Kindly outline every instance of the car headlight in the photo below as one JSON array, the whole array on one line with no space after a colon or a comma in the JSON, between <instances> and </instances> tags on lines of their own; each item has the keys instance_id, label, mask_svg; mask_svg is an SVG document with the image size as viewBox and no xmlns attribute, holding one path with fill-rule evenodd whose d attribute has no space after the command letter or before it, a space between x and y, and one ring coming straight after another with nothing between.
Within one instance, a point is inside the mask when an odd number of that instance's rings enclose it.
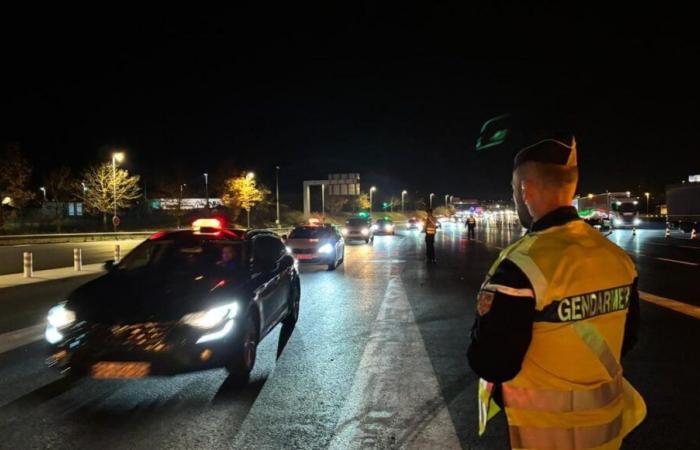
<instances>
[{"instance_id":1,"label":"car headlight","mask_svg":"<svg viewBox=\"0 0 700 450\"><path fill-rule=\"evenodd\" d=\"M372 230L377 230L378 228L378 227L376 224L371 226Z\"/></svg>"},{"instance_id":2,"label":"car headlight","mask_svg":"<svg viewBox=\"0 0 700 450\"><path fill-rule=\"evenodd\" d=\"M56 305L49 310L47 318L48 324L57 329L66 327L70 325L75 322L76 318L75 312L66 308L64 302Z\"/></svg>"},{"instance_id":3,"label":"car headlight","mask_svg":"<svg viewBox=\"0 0 700 450\"><path fill-rule=\"evenodd\" d=\"M386 225L386 228L389 230L393 230L394 226L395 225Z\"/></svg>"},{"instance_id":4,"label":"car headlight","mask_svg":"<svg viewBox=\"0 0 700 450\"><path fill-rule=\"evenodd\" d=\"M614 218L613 223L615 226L619 226L622 225L622 221L619 219L615 219Z\"/></svg>"},{"instance_id":5,"label":"car headlight","mask_svg":"<svg viewBox=\"0 0 700 450\"><path fill-rule=\"evenodd\" d=\"M367 236L369 234L369 230L368 228L364 228L361 230L361 234L364 236Z\"/></svg>"},{"instance_id":6,"label":"car headlight","mask_svg":"<svg viewBox=\"0 0 700 450\"><path fill-rule=\"evenodd\" d=\"M343 235L347 235L349 230L347 229L349 228L342 228L341 232Z\"/></svg>"},{"instance_id":7,"label":"car headlight","mask_svg":"<svg viewBox=\"0 0 700 450\"><path fill-rule=\"evenodd\" d=\"M319 253L326 254L332 253L334 249L332 245L329 243L325 243L327 244L322 245L318 250Z\"/></svg>"},{"instance_id":8,"label":"car headlight","mask_svg":"<svg viewBox=\"0 0 700 450\"><path fill-rule=\"evenodd\" d=\"M293 252L291 247L287 246L284 248L286 248L286 252L289 254L292 254Z\"/></svg>"},{"instance_id":9,"label":"car headlight","mask_svg":"<svg viewBox=\"0 0 700 450\"><path fill-rule=\"evenodd\" d=\"M196 328L205 329L211 329L221 324L228 319L232 319L237 315L239 307L237 303L232 303L203 311L187 314L181 318L181 322Z\"/></svg>"},{"instance_id":10,"label":"car headlight","mask_svg":"<svg viewBox=\"0 0 700 450\"><path fill-rule=\"evenodd\" d=\"M638 225L642 222L641 221L639 218L635 218L633 222L635 226L636 225Z\"/></svg>"}]
</instances>

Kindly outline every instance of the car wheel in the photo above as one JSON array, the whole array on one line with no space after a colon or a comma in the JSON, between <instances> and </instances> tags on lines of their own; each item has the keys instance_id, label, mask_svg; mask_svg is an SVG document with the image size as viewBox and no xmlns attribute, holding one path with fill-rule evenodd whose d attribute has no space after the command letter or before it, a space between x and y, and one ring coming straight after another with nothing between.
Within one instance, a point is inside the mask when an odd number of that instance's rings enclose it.
<instances>
[{"instance_id":1,"label":"car wheel","mask_svg":"<svg viewBox=\"0 0 700 450\"><path fill-rule=\"evenodd\" d=\"M327 269L328 271L332 271L335 270L338 264L337 259L337 255L334 253L332 262L328 264L328 268Z\"/></svg>"},{"instance_id":2,"label":"car wheel","mask_svg":"<svg viewBox=\"0 0 700 450\"><path fill-rule=\"evenodd\" d=\"M226 368L235 382L243 384L247 382L250 374L254 366L256 358L258 338L258 333L256 324L252 316L249 315L245 322L246 324L241 340L237 343L237 347L231 360L226 366Z\"/></svg>"},{"instance_id":3,"label":"car wheel","mask_svg":"<svg viewBox=\"0 0 700 450\"><path fill-rule=\"evenodd\" d=\"M369 238L366 238L365 241L366 244L369 243Z\"/></svg>"},{"instance_id":4,"label":"car wheel","mask_svg":"<svg viewBox=\"0 0 700 450\"><path fill-rule=\"evenodd\" d=\"M300 286L298 278L293 284L290 290L289 301L288 299L290 311L283 321L283 327L294 327L298 319L300 307L300 301L301 291Z\"/></svg>"}]
</instances>

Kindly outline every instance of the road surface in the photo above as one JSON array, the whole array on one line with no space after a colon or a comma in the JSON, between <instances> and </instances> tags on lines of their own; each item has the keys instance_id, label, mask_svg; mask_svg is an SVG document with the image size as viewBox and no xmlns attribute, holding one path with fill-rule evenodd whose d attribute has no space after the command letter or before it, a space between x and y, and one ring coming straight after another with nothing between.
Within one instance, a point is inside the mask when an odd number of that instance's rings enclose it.
<instances>
[{"instance_id":1,"label":"road surface","mask_svg":"<svg viewBox=\"0 0 700 450\"><path fill-rule=\"evenodd\" d=\"M437 265L425 266L422 234L401 230L394 236L375 237L374 245L347 245L345 263L334 273L319 267L302 267L302 303L299 323L278 359L278 329L262 342L250 384L239 392L231 387L224 370L134 381L101 381L85 379L69 384L43 366L43 344L35 339L47 307L83 281L85 277L0 290L0 448L112 449L349 448L427 448L506 449L506 428L499 419L480 440L477 436L476 379L464 359L474 313L476 292L486 270L501 248L521 235L519 230L478 229L477 240L469 241L460 227L448 224L437 234ZM697 412L700 396L697 384L700 356L694 346L700 337L697 317L643 301L640 343L623 362L626 376L645 398L649 409L647 420L625 440L625 450L698 448ZM610 238L632 254L639 267L641 291L692 306L699 305L700 245L683 239L665 240L659 232L616 231Z\"/></svg>"}]
</instances>

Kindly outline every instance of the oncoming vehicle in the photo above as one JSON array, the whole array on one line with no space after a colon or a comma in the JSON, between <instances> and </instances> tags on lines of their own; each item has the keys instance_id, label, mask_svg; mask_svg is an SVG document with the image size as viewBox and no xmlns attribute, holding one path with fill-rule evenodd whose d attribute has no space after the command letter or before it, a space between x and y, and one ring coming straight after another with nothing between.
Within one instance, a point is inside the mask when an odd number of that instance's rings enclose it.
<instances>
[{"instance_id":1,"label":"oncoming vehicle","mask_svg":"<svg viewBox=\"0 0 700 450\"><path fill-rule=\"evenodd\" d=\"M423 226L423 225L422 221L414 217L410 218L407 222L407 229L411 230L413 229L422 230Z\"/></svg>"},{"instance_id":2,"label":"oncoming vehicle","mask_svg":"<svg viewBox=\"0 0 700 450\"><path fill-rule=\"evenodd\" d=\"M106 274L79 287L63 301L49 310L45 335L50 347L47 364L65 373L86 374L96 378L139 378L151 375L166 375L225 366L235 381L246 382L255 363L257 345L277 324L282 323L289 330L296 323L299 313L301 289L296 263L279 237L270 232L259 230L248 231L223 229L216 220L196 221L192 230L158 232L140 244L118 263L108 260Z\"/></svg>"},{"instance_id":3,"label":"oncoming vehicle","mask_svg":"<svg viewBox=\"0 0 700 450\"><path fill-rule=\"evenodd\" d=\"M383 218L385 219L380 219L376 221L372 228L375 234L386 235L395 235L395 227L394 222L387 218Z\"/></svg>"},{"instance_id":4,"label":"oncoming vehicle","mask_svg":"<svg viewBox=\"0 0 700 450\"><path fill-rule=\"evenodd\" d=\"M363 240L367 243L373 240L374 235L371 222L368 218L360 217L348 219L342 230L343 237L348 241L357 240Z\"/></svg>"},{"instance_id":5,"label":"oncoming vehicle","mask_svg":"<svg viewBox=\"0 0 700 450\"><path fill-rule=\"evenodd\" d=\"M328 270L334 270L344 261L344 242L343 238L334 227L327 225L302 225L294 228L286 239L287 250L301 263L306 264L322 264L327 265Z\"/></svg>"}]
</instances>

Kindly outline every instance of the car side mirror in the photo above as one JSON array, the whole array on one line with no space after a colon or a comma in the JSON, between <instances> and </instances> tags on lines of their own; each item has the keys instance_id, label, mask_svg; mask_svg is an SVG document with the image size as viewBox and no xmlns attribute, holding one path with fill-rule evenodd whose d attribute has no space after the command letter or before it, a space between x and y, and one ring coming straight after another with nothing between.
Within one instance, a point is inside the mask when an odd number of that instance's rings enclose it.
<instances>
[{"instance_id":1,"label":"car side mirror","mask_svg":"<svg viewBox=\"0 0 700 450\"><path fill-rule=\"evenodd\" d=\"M109 272L114 270L115 266L115 261L113 260L108 260L107 262L106 260L103 266L104 269Z\"/></svg>"}]
</instances>

